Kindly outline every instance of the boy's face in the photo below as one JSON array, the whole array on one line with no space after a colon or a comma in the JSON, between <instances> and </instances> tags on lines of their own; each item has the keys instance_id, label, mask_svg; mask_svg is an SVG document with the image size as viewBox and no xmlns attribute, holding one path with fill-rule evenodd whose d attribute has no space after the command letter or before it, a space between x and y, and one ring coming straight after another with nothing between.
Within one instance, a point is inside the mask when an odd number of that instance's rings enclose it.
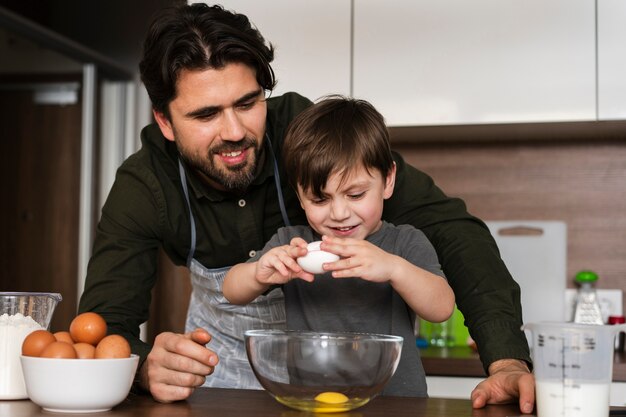
<instances>
[{"instance_id":1,"label":"boy's face","mask_svg":"<svg viewBox=\"0 0 626 417\"><path fill-rule=\"evenodd\" d=\"M395 164L387 178L383 178L378 170L371 168L369 172L361 165L343 179L341 172L331 174L323 190L321 199L315 196L309 191L305 193L302 188L298 185L298 194L302 207L305 211L310 225L318 234L346 238L364 239L379 229L382 223L381 219L383 208L383 201L392 196L395 180Z\"/></svg>"}]
</instances>

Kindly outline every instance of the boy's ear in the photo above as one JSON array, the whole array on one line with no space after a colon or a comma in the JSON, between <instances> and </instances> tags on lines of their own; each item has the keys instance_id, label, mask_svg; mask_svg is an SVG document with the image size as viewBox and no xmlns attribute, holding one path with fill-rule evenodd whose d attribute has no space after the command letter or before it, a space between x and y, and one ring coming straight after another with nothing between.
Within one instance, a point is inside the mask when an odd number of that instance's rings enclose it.
<instances>
[{"instance_id":1,"label":"boy's ear","mask_svg":"<svg viewBox=\"0 0 626 417\"><path fill-rule=\"evenodd\" d=\"M387 199L391 197L393 193L395 185L396 167L396 165L394 161L393 164L392 168L387 175L386 179L385 180L385 185L383 195L384 199Z\"/></svg>"},{"instance_id":2,"label":"boy's ear","mask_svg":"<svg viewBox=\"0 0 626 417\"><path fill-rule=\"evenodd\" d=\"M153 115L164 137L170 141L174 141L174 135L172 126L170 121L164 113L153 110Z\"/></svg>"}]
</instances>

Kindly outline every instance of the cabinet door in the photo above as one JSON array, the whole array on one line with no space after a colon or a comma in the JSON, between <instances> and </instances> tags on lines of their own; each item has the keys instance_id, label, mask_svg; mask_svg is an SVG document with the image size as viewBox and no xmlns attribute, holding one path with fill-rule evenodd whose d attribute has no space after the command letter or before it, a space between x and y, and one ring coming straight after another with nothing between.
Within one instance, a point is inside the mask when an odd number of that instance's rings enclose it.
<instances>
[{"instance_id":1,"label":"cabinet door","mask_svg":"<svg viewBox=\"0 0 626 417\"><path fill-rule=\"evenodd\" d=\"M67 330L77 308L77 284L79 252L78 243L79 230L81 158L81 134L82 112L80 103L58 105L35 103L30 88L37 83L44 85L46 79L52 85L59 78L59 74L40 74L34 76L20 75L23 84L7 82L0 89L0 112L2 119L0 132L0 187L3 201L0 205L0 228L2 235L0 246L0 291L45 291L61 293L63 300L55 310L50 327L52 331ZM69 74L62 74L69 81L81 82Z\"/></svg>"},{"instance_id":2,"label":"cabinet door","mask_svg":"<svg viewBox=\"0 0 626 417\"><path fill-rule=\"evenodd\" d=\"M598 0L598 116L599 120L626 119L626 0Z\"/></svg>"},{"instance_id":3,"label":"cabinet door","mask_svg":"<svg viewBox=\"0 0 626 417\"><path fill-rule=\"evenodd\" d=\"M354 59L353 92L355 96L371 100L385 116L389 125L423 125L590 120L596 119L595 82L595 0L398 0L383 3L377 0L357 0L354 5Z\"/></svg>"},{"instance_id":4,"label":"cabinet door","mask_svg":"<svg viewBox=\"0 0 626 417\"><path fill-rule=\"evenodd\" d=\"M288 91L295 91L313 100L326 94L341 94L348 95L350 91L351 25L351 5L349 0L225 0L220 2L225 8L247 15L260 31L265 38L275 46L275 59L273 66L278 82L273 95L278 95Z\"/></svg>"}]
</instances>

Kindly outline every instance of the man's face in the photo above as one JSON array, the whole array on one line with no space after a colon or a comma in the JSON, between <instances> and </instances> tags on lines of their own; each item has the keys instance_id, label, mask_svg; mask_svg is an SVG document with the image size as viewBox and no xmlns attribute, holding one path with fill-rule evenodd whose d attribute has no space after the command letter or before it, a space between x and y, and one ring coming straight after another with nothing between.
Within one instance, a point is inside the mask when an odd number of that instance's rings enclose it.
<instances>
[{"instance_id":1,"label":"man's face","mask_svg":"<svg viewBox=\"0 0 626 417\"><path fill-rule=\"evenodd\" d=\"M197 171L212 186L220 190L239 191L245 190L254 177L265 130L266 112L267 111L264 92L257 82L254 70L244 64L232 63L220 69L181 70L177 84L176 98L169 104L170 118L165 117L162 113L154 112L155 117L163 134L167 139L175 142L184 162Z\"/></svg>"}]
</instances>

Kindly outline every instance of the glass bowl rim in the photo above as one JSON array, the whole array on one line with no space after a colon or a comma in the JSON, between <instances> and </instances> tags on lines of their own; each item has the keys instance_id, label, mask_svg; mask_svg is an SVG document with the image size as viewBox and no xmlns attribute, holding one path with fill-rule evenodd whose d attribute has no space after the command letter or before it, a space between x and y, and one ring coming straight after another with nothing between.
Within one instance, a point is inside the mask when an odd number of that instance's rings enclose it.
<instances>
[{"instance_id":1,"label":"glass bowl rim","mask_svg":"<svg viewBox=\"0 0 626 417\"><path fill-rule=\"evenodd\" d=\"M22 297L29 296L27 297L36 296L43 296L47 297L52 298L58 301L62 301L62 297L60 293L50 292L0 292L0 297Z\"/></svg>"},{"instance_id":2,"label":"glass bowl rim","mask_svg":"<svg viewBox=\"0 0 626 417\"><path fill-rule=\"evenodd\" d=\"M246 339L253 337L257 338L278 337L286 337L291 339L310 340L348 340L353 341L357 340L362 341L399 342L403 342L404 338L402 336L383 334L360 332L336 331L338 332L319 332L308 330L289 330L267 329L253 329L244 331L244 335Z\"/></svg>"}]
</instances>

